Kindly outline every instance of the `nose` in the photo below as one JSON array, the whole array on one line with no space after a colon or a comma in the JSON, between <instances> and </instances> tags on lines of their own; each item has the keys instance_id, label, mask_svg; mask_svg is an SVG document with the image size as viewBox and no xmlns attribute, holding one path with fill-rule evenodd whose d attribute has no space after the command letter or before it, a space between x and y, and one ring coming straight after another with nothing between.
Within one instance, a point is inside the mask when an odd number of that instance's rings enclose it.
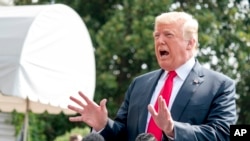
<instances>
[{"instance_id":1,"label":"nose","mask_svg":"<svg viewBox=\"0 0 250 141\"><path fill-rule=\"evenodd\" d=\"M160 35L157 41L159 41L157 42L163 45L166 44L165 40L163 35Z\"/></svg>"}]
</instances>

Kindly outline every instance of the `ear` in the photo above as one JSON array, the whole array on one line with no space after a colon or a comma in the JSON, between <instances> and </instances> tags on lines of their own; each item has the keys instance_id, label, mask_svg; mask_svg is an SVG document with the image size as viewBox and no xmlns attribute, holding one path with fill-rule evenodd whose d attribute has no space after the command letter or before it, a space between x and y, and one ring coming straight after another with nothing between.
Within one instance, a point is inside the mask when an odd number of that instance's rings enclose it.
<instances>
[{"instance_id":1,"label":"ear","mask_svg":"<svg viewBox=\"0 0 250 141\"><path fill-rule=\"evenodd\" d=\"M194 49L196 45L196 42L194 38L190 38L192 39L188 40L188 44L187 49L190 50Z\"/></svg>"}]
</instances>

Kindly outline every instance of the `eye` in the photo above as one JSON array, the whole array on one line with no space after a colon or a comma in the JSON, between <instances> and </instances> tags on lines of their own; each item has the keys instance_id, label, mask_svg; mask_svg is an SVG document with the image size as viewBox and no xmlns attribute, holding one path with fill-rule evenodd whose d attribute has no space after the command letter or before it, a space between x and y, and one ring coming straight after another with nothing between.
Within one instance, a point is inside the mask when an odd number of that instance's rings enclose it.
<instances>
[{"instance_id":1,"label":"eye","mask_svg":"<svg viewBox=\"0 0 250 141\"><path fill-rule=\"evenodd\" d=\"M171 33L165 33L164 35L169 38L172 38L173 36L173 34Z\"/></svg>"},{"instance_id":2,"label":"eye","mask_svg":"<svg viewBox=\"0 0 250 141\"><path fill-rule=\"evenodd\" d=\"M160 34L154 34L154 38L157 38L155 39L159 38Z\"/></svg>"}]
</instances>

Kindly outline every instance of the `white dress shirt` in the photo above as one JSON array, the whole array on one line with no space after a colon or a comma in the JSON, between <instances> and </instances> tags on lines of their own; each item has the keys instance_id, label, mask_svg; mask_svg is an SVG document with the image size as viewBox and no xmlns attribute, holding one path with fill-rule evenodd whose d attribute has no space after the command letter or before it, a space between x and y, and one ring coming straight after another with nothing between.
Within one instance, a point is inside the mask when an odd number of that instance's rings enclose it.
<instances>
[{"instance_id":1,"label":"white dress shirt","mask_svg":"<svg viewBox=\"0 0 250 141\"><path fill-rule=\"evenodd\" d=\"M172 105L179 90L186 78L189 73L193 67L195 63L195 59L193 58L191 58L184 64L175 70L175 71L177 74L173 81L173 86L169 102L169 106L168 107L169 111L171 110L172 106ZM152 97L151 100L150 104L155 105L155 103L163 86L165 81L167 78L168 71L165 71L159 79ZM152 114L148 113L147 121L147 125L146 127L148 127L149 121L151 117L151 115ZM147 128L146 129L147 132Z\"/></svg>"}]
</instances>

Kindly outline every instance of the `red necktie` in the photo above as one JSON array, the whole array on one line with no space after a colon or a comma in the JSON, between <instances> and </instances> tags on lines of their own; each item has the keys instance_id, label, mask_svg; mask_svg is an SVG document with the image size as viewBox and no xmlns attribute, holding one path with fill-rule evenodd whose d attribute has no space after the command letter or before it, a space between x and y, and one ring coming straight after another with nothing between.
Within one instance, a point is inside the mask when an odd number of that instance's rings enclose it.
<instances>
[{"instance_id":1,"label":"red necktie","mask_svg":"<svg viewBox=\"0 0 250 141\"><path fill-rule=\"evenodd\" d=\"M159 95L163 95L161 96L165 99L167 106L168 106L171 93L173 85L173 79L176 75L176 72L174 71L170 71L168 74L168 78L167 78L163 87ZM151 133L156 137L158 141L161 141L162 136L162 132L155 123L152 117L151 116L148 127L148 131L146 132ZM155 104L155 110L158 111L158 97Z\"/></svg>"}]
</instances>

